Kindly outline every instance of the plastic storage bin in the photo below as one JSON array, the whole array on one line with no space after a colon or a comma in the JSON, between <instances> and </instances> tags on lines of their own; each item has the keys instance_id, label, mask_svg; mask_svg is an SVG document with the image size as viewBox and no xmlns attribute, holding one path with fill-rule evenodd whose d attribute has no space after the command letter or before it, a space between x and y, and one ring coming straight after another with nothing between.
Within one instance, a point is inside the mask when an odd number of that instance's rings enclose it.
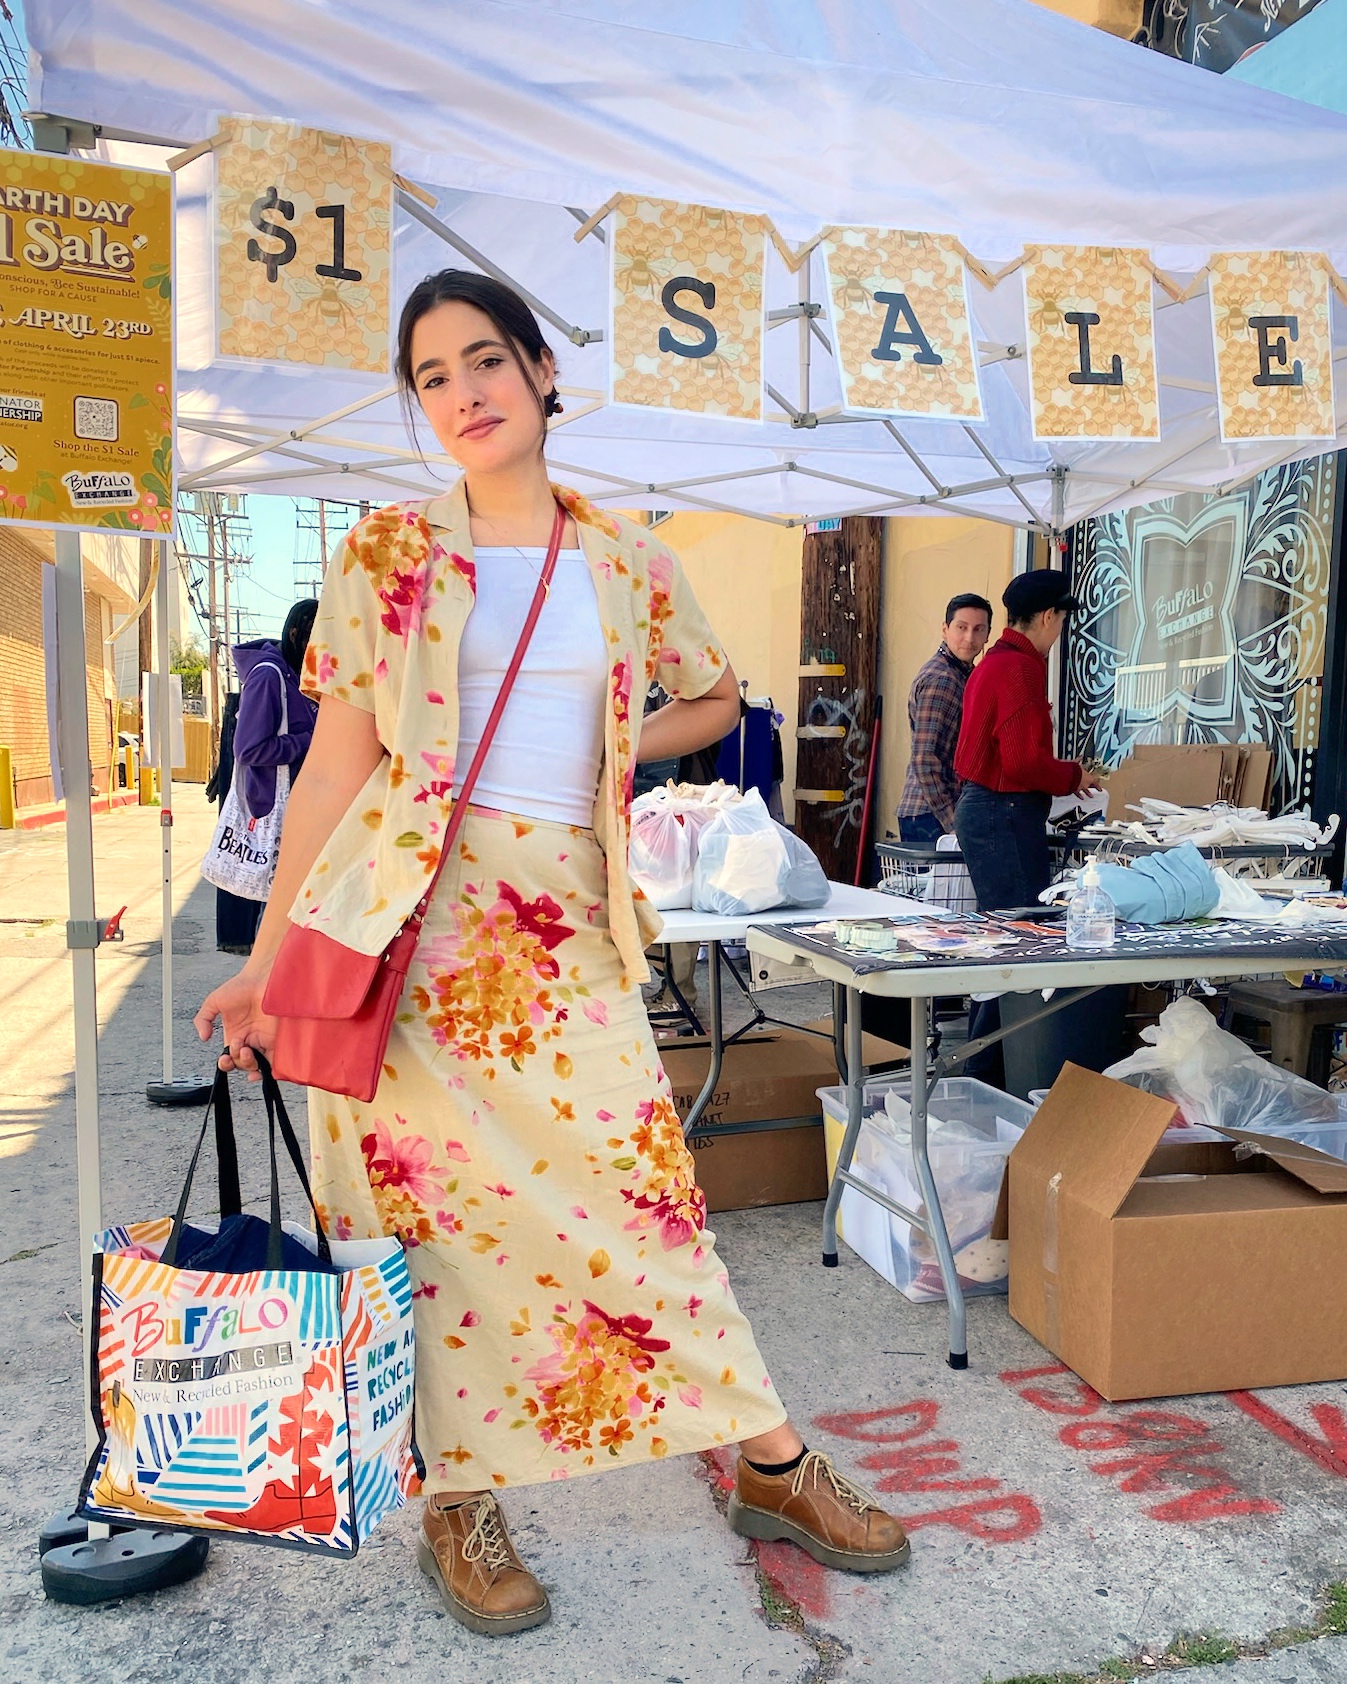
<instances>
[{"instance_id":1,"label":"plastic storage bin","mask_svg":"<svg viewBox=\"0 0 1347 1684\"><path fill-rule=\"evenodd\" d=\"M968 1295L1005 1294L1008 1284L1008 1246L988 1237L1009 1152L1023 1133L1034 1111L1030 1105L971 1078L948 1078L937 1083L928 1104L928 1136L931 1162L961 1283ZM924 1234L851 1188L845 1188L841 1199L839 1232L851 1249L914 1303L945 1298L933 1247ZM865 1115L852 1164L852 1174L915 1212L924 1210L912 1159L910 1129L904 1126L912 1088L909 1073L873 1079L865 1084ZM846 1124L846 1090L840 1086L818 1089L823 1111L830 1177L836 1162Z\"/></svg>"}]
</instances>

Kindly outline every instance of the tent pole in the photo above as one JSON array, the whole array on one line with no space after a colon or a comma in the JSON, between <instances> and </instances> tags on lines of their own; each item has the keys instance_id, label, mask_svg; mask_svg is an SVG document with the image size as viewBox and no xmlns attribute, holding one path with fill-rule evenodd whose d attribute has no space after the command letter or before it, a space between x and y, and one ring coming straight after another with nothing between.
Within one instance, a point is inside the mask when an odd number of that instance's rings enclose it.
<instances>
[{"instance_id":1,"label":"tent pole","mask_svg":"<svg viewBox=\"0 0 1347 1684\"><path fill-rule=\"evenodd\" d=\"M158 735L161 797L162 919L161 957L162 965L162 1074L165 1084L173 1081L173 1006L172 757L172 701L170 685L171 665L169 625L169 541L165 538L161 543L155 607L159 633Z\"/></svg>"},{"instance_id":2,"label":"tent pole","mask_svg":"<svg viewBox=\"0 0 1347 1684\"><path fill-rule=\"evenodd\" d=\"M147 1084L146 1096L152 1103L170 1106L206 1105L211 1093L211 1084L194 1077L175 1077L173 1038L174 977L173 892L173 714L170 603L171 538L160 539L160 564L156 587L155 613L158 635L157 716L154 727L157 744L156 762L160 773L160 817L162 886L161 985L162 1078Z\"/></svg>"},{"instance_id":3,"label":"tent pole","mask_svg":"<svg viewBox=\"0 0 1347 1684\"><path fill-rule=\"evenodd\" d=\"M799 407L802 414L809 415L811 407L811 316L802 310L798 320ZM800 305L811 304L811 254L807 253L800 266L798 294Z\"/></svg>"},{"instance_id":4,"label":"tent pole","mask_svg":"<svg viewBox=\"0 0 1347 1684\"><path fill-rule=\"evenodd\" d=\"M102 1227L96 966L95 955L100 936L96 913L92 825L91 772L86 695L86 665L81 543L79 532L58 528L55 535L55 599L57 640L58 750L66 813L66 841L69 909L66 936L72 967L79 1247L82 1307L88 1315L92 1292L91 1239ZM85 1418L86 1449L91 1453L97 1441L91 1418Z\"/></svg>"}]
</instances>

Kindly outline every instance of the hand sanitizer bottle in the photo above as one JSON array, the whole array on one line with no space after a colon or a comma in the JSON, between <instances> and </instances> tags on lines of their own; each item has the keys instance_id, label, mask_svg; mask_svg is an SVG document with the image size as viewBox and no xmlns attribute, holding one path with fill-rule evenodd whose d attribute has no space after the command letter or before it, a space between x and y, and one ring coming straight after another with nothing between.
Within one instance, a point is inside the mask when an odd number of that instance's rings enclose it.
<instances>
[{"instance_id":1,"label":"hand sanitizer bottle","mask_svg":"<svg viewBox=\"0 0 1347 1684\"><path fill-rule=\"evenodd\" d=\"M1077 889L1068 903L1066 923L1066 944L1071 949L1098 950L1112 948L1115 938L1115 905L1101 886L1097 862L1091 857L1081 872Z\"/></svg>"}]
</instances>

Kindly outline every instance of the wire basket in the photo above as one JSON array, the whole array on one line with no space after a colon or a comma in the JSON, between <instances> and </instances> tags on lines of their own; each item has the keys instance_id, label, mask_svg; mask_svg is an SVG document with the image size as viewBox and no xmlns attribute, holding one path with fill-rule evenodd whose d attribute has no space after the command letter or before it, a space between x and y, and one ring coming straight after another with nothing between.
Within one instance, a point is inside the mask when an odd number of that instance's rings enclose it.
<instances>
[{"instance_id":1,"label":"wire basket","mask_svg":"<svg viewBox=\"0 0 1347 1684\"><path fill-rule=\"evenodd\" d=\"M878 841L874 845L881 872L879 891L918 900L924 899L932 870L938 858L945 862L961 859L960 855L938 855L934 849Z\"/></svg>"}]
</instances>

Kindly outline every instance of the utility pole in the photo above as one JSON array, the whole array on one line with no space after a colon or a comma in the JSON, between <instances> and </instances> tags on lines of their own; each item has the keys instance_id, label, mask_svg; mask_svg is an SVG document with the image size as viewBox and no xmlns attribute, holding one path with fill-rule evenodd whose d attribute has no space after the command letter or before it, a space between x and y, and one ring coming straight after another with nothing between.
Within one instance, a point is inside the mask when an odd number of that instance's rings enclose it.
<instances>
[{"instance_id":1,"label":"utility pole","mask_svg":"<svg viewBox=\"0 0 1347 1684\"><path fill-rule=\"evenodd\" d=\"M207 538L208 578L209 655L212 753L212 764L218 763L221 718L219 672L219 648L215 534L210 492L202 495Z\"/></svg>"},{"instance_id":2,"label":"utility pole","mask_svg":"<svg viewBox=\"0 0 1347 1684\"><path fill-rule=\"evenodd\" d=\"M222 657L223 686L226 693L231 689L232 635L230 608L230 560L228 519L221 513L220 522L220 539L223 589L223 611L224 633Z\"/></svg>"},{"instance_id":3,"label":"utility pole","mask_svg":"<svg viewBox=\"0 0 1347 1684\"><path fill-rule=\"evenodd\" d=\"M325 500L318 498L317 503L319 526L320 569L324 577L328 561L328 549L326 525Z\"/></svg>"}]
</instances>

